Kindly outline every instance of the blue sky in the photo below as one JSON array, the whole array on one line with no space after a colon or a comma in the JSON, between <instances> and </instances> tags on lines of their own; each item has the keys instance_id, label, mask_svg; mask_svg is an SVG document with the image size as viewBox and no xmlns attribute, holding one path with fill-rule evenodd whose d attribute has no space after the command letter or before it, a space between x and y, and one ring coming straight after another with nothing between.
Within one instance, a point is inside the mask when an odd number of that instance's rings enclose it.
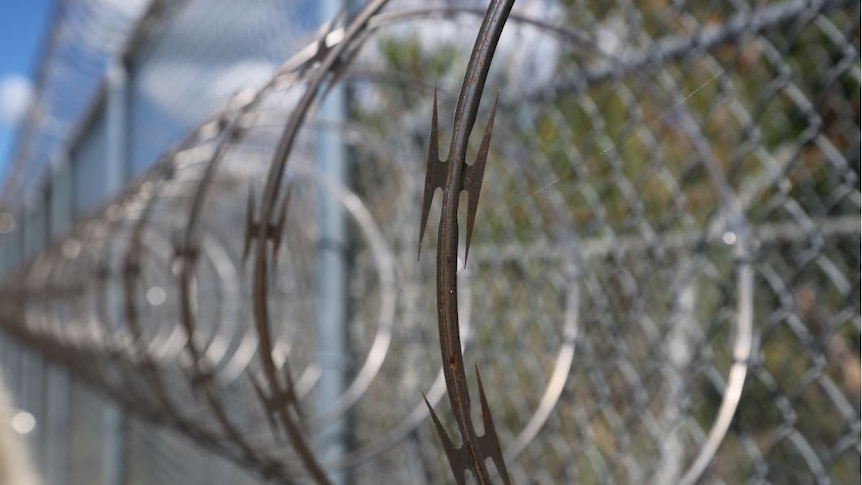
<instances>
[{"instance_id":1,"label":"blue sky","mask_svg":"<svg viewBox=\"0 0 862 485\"><path fill-rule=\"evenodd\" d=\"M29 84L35 69L36 56L50 12L54 0L5 0L0 3L0 174L4 173L6 163L9 157L15 130L15 124L26 102Z\"/></svg>"}]
</instances>

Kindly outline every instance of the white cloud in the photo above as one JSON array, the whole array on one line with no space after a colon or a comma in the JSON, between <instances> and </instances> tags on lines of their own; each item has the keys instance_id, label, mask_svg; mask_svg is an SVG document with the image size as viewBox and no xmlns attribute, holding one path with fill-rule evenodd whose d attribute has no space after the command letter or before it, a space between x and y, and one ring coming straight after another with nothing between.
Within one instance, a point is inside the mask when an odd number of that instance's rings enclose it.
<instances>
[{"instance_id":1,"label":"white cloud","mask_svg":"<svg viewBox=\"0 0 862 485\"><path fill-rule=\"evenodd\" d=\"M26 77L15 74L0 78L0 125L15 126L25 113L29 105L32 94L32 87L30 82Z\"/></svg>"}]
</instances>

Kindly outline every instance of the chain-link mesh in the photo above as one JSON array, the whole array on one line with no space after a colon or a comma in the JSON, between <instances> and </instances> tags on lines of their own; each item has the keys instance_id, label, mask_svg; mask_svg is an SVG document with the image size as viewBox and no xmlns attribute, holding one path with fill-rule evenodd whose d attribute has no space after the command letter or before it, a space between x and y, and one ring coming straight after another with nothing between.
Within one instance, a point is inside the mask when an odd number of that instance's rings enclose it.
<instances>
[{"instance_id":1,"label":"chain-link mesh","mask_svg":"<svg viewBox=\"0 0 862 485\"><path fill-rule=\"evenodd\" d=\"M851 483L859 474L860 344L859 5L853 2L663 2L633 0L612 2L525 2L517 4L495 55L488 86L501 94L468 263L459 271L458 290L465 361L479 368L512 478L515 483ZM62 362L146 419L175 428L164 432L134 421L128 445L129 483L210 482L211 458L182 444L177 431L267 480L303 483L312 473L285 421L298 422L306 445L315 455L323 423L348 415L351 434L339 463L317 460L325 470L347 469L357 483L442 483L452 479L422 397L435 406L444 395L433 295L435 238L427 236L418 263L416 253L433 91L440 98L440 134L452 132L450 114L484 8L394 1L355 29L338 30L345 50L337 64L289 61L272 80L232 99L93 218L85 220L7 281L4 327ZM321 192L338 201L346 211L350 236L349 327L351 351L341 361L352 379L331 409L320 408L314 317L320 302ZM285 174L270 172L286 121L303 110L302 99L319 75L350 93L348 121L335 125L316 115L318 104L302 119ZM200 83L147 81L146 71L160 69L179 77L177 68L147 61L158 48L174 50L172 36L195 35L181 13L165 30L154 30L133 64L141 82L176 93L168 107L201 116L181 103ZM314 169L316 138L334 132L350 148L352 180L346 187ZM131 122L136 168L178 133L165 125L157 143ZM230 13L205 11L201 18L229 24ZM295 409L275 384L296 390ZM455 429L446 407L437 407L445 428ZM267 186L282 184L267 212ZM261 56L271 63L286 53L280 47ZM254 266L265 248L268 272ZM271 229L261 229L260 213L270 215ZM269 355L279 376L267 375Z\"/></svg>"}]
</instances>

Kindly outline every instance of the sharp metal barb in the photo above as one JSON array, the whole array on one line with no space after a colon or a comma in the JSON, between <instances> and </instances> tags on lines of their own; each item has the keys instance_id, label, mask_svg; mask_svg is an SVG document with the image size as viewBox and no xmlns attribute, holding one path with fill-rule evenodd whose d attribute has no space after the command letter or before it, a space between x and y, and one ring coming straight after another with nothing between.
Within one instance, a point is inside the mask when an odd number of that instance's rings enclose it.
<instances>
[{"instance_id":1,"label":"sharp metal barb","mask_svg":"<svg viewBox=\"0 0 862 485\"><path fill-rule=\"evenodd\" d=\"M478 452L477 461L483 463L488 458L492 459L505 485L511 485L493 419L478 369L476 365L476 372L484 431L484 435L478 435L473 429L467 430L469 434L464 436L464 442L474 442L478 445L475 450ZM465 483L465 472L472 469L470 451L463 443L459 448L455 446L423 392L424 398L434 425L435 429L443 444L445 454L458 484L461 485ZM488 473L484 470L479 472L477 477Z\"/></svg>"},{"instance_id":2,"label":"sharp metal barb","mask_svg":"<svg viewBox=\"0 0 862 485\"><path fill-rule=\"evenodd\" d=\"M323 24L317 31L317 40L312 44L314 49L314 53L297 68L300 75L304 75L308 70L324 61L334 46L327 44L327 37L337 30L336 25L342 25L347 17L347 11L343 9L336 16L329 21Z\"/></svg>"},{"instance_id":3,"label":"sharp metal barb","mask_svg":"<svg viewBox=\"0 0 862 485\"><path fill-rule=\"evenodd\" d=\"M463 446L456 448L444 428L424 393L422 398L424 399L436 431L442 442L446 456L458 484L459 485L464 485L465 481L465 473L469 468L469 460L465 460L463 453Z\"/></svg>"},{"instance_id":4,"label":"sharp metal barb","mask_svg":"<svg viewBox=\"0 0 862 485\"><path fill-rule=\"evenodd\" d=\"M174 246L174 259L182 261L183 264L193 264L199 255L199 249L197 245L193 244L186 245L182 243L176 243Z\"/></svg>"},{"instance_id":5,"label":"sharp metal barb","mask_svg":"<svg viewBox=\"0 0 862 485\"><path fill-rule=\"evenodd\" d=\"M426 176L424 187L424 193L422 205L422 214L421 218L417 257L421 256L422 241L434 195L437 189L444 189L446 181L446 165L439 158L438 152L439 148L438 131L437 91L435 87L433 101L431 130L429 142L429 151L427 159Z\"/></svg>"},{"instance_id":6,"label":"sharp metal barb","mask_svg":"<svg viewBox=\"0 0 862 485\"><path fill-rule=\"evenodd\" d=\"M271 241L271 257L273 262L277 261L278 252L282 243L290 197L292 192L292 185L288 185L286 193L279 207L275 223L267 223L265 231L265 238ZM246 224L242 260L244 266L251 251L252 241L257 235L260 228L260 221L254 219L254 192L250 189L246 214ZM270 275L272 281L275 281L275 269Z\"/></svg>"},{"instance_id":7,"label":"sharp metal barb","mask_svg":"<svg viewBox=\"0 0 862 485\"><path fill-rule=\"evenodd\" d=\"M215 370L212 365L203 355L197 361L193 363L193 367L191 369L194 373L192 382L199 388L214 382L215 376Z\"/></svg>"},{"instance_id":8,"label":"sharp metal barb","mask_svg":"<svg viewBox=\"0 0 862 485\"><path fill-rule=\"evenodd\" d=\"M498 437L493 421L492 415L486 397L478 368L478 366L475 366L479 393L481 410L484 430L484 434L479 439L483 452L484 457L490 457L493 461L505 485L510 485L510 481L501 449Z\"/></svg>"},{"instance_id":9,"label":"sharp metal barb","mask_svg":"<svg viewBox=\"0 0 862 485\"><path fill-rule=\"evenodd\" d=\"M254 203L255 198L254 195L254 190L250 187L247 205L246 216L246 229L244 237L244 244L242 256L242 266L244 266L250 252L251 242L255 232L254 215L255 210Z\"/></svg>"},{"instance_id":10,"label":"sharp metal barb","mask_svg":"<svg viewBox=\"0 0 862 485\"><path fill-rule=\"evenodd\" d=\"M190 384L193 397L196 403L200 402L204 387L211 376L199 371L196 365L191 366L193 367L183 369L183 372L187 380Z\"/></svg>"},{"instance_id":11,"label":"sharp metal barb","mask_svg":"<svg viewBox=\"0 0 862 485\"><path fill-rule=\"evenodd\" d=\"M495 100L476 159L473 164L464 164L458 191L464 191L468 193L467 228L465 236L465 264L468 254L485 170L499 97L499 94ZM445 161L439 160L439 143L437 99L437 93L435 88L433 101L431 131L429 142L429 149L422 207L422 214L418 244L418 255L421 255L422 242L432 202L437 189L446 190L448 173L447 164L454 163L451 156Z\"/></svg>"},{"instance_id":12,"label":"sharp metal barb","mask_svg":"<svg viewBox=\"0 0 862 485\"><path fill-rule=\"evenodd\" d=\"M360 36L361 38L357 43L356 47L342 53L342 55L334 65L332 66L330 75L323 94L322 98L326 98L329 93L348 71L349 67L353 65L353 62L361 51L361 46L369 36L367 33Z\"/></svg>"},{"instance_id":13,"label":"sharp metal barb","mask_svg":"<svg viewBox=\"0 0 862 485\"><path fill-rule=\"evenodd\" d=\"M276 421L276 409L271 398L268 398L265 394L262 387L254 377L250 373L249 375L250 380L261 405L262 406L272 434L279 442L283 442L283 435Z\"/></svg>"},{"instance_id":14,"label":"sharp metal barb","mask_svg":"<svg viewBox=\"0 0 862 485\"><path fill-rule=\"evenodd\" d=\"M468 193L468 202L467 219L465 239L465 253L464 264L467 261L476 213L486 165L497 107L499 99L499 93L494 102L489 120L487 124L476 160L473 165L469 165L465 166L463 174L462 189Z\"/></svg>"},{"instance_id":15,"label":"sharp metal barb","mask_svg":"<svg viewBox=\"0 0 862 485\"><path fill-rule=\"evenodd\" d=\"M285 375L286 385L286 389L284 392L283 398L286 402L284 404L292 408L300 419L302 421L304 418L296 391L295 386L289 367L286 364L283 368L283 374Z\"/></svg>"},{"instance_id":16,"label":"sharp metal barb","mask_svg":"<svg viewBox=\"0 0 862 485\"><path fill-rule=\"evenodd\" d=\"M286 221L286 215L289 207L289 203L293 188L293 184L288 184L285 195L280 206L276 224L271 229L272 232L271 237L273 246L272 249L272 257L273 263L277 261L278 252L282 243L284 230Z\"/></svg>"},{"instance_id":17,"label":"sharp metal barb","mask_svg":"<svg viewBox=\"0 0 862 485\"><path fill-rule=\"evenodd\" d=\"M288 420L292 419L289 413L291 409L300 420L304 418L296 392L294 382L288 367L284 366L282 372L284 375L286 385L284 389L272 389L271 395L267 396L259 382L253 377L249 375L251 382L265 412L274 436L280 441L284 442L284 434L281 427L277 424L279 417L283 420ZM291 427L291 423L284 422L285 426Z\"/></svg>"}]
</instances>

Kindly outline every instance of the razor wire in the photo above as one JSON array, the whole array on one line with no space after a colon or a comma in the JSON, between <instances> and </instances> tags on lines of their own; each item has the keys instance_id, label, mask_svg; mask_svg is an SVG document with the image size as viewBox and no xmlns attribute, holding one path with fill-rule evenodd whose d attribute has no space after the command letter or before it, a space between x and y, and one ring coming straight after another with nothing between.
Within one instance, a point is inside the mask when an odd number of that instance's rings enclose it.
<instances>
[{"instance_id":1,"label":"razor wire","mask_svg":"<svg viewBox=\"0 0 862 485\"><path fill-rule=\"evenodd\" d=\"M467 144L468 161L484 149L488 158L481 191L470 192L476 216L468 258L455 260L463 359L479 370L508 472L513 483L843 483L860 474L859 421L859 209L859 5L851 1L790 2L617 2L607 5L559 2L516 2L489 72L488 93L500 92L490 145ZM1 307L3 328L63 365L146 421L160 423L272 483L325 483L331 470L347 469L357 483L438 483L453 479L427 411L447 394L436 331L432 257L416 260L429 136L432 110L451 113L484 7L377 1L346 23L334 23L310 49L290 59L261 87L237 94L100 210L6 278ZM315 201L322 191L341 203L350 220L350 385L329 410L311 407L321 371L315 357L316 250L322 244ZM353 185L343 186L314 169L313 139L321 131L336 133L352 151ZM352 424L348 450L338 462L323 462L317 435L323 422L348 415ZM334 84L351 91L350 121L335 127L314 116ZM131 450L157 469L171 458L152 450L171 440L136 428ZM130 473L156 483L173 473L141 466ZM455 430L456 420L439 406L440 429ZM439 133L449 133L457 121L441 115ZM426 235L425 254L437 251L436 241Z\"/></svg>"}]
</instances>

